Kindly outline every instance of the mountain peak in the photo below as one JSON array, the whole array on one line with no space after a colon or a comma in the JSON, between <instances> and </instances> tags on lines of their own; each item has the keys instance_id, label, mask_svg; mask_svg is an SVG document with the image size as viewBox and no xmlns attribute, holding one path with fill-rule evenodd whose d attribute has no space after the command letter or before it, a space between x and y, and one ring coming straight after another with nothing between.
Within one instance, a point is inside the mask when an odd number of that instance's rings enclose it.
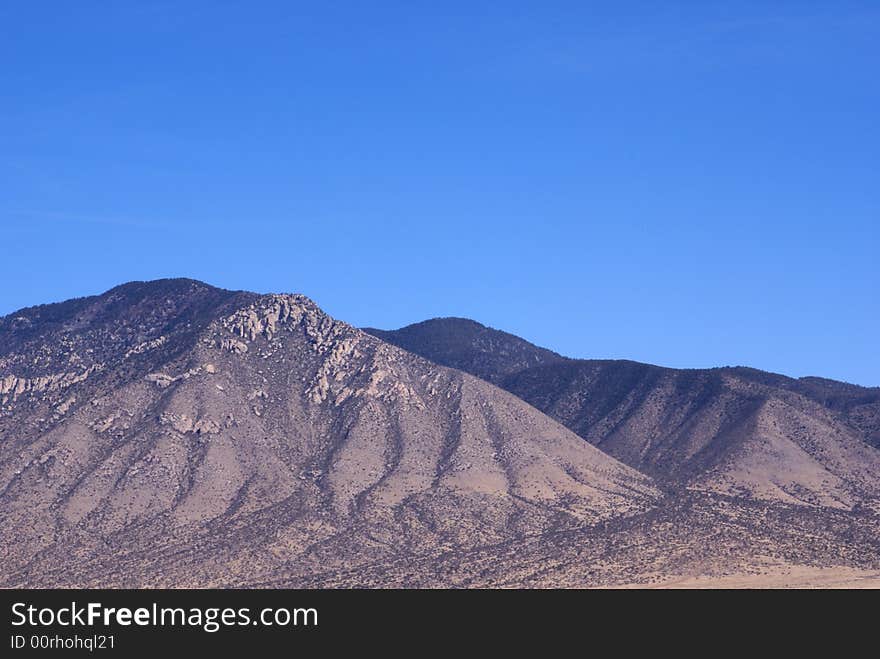
<instances>
[{"instance_id":1,"label":"mountain peak","mask_svg":"<svg viewBox=\"0 0 880 659\"><path fill-rule=\"evenodd\" d=\"M115 574L137 583L198 584L190 565L172 557L192 555L205 567L216 561L239 585L332 567L348 568L412 553L437 553L636 514L652 506L660 495L650 478L614 460L515 396L462 372L442 367L332 318L304 295L229 292L186 280L132 283L51 312L52 322L37 314L27 328L0 325L0 558L0 583L114 583ZM132 553L117 550L122 546L144 548Z\"/></svg>"},{"instance_id":2,"label":"mountain peak","mask_svg":"<svg viewBox=\"0 0 880 659\"><path fill-rule=\"evenodd\" d=\"M437 363L469 372L483 379L497 384L508 374L528 367L565 361L563 357L549 350L536 346L517 336L491 328L469 319L457 317L433 318L391 331L364 328L364 331Z\"/></svg>"},{"instance_id":3,"label":"mountain peak","mask_svg":"<svg viewBox=\"0 0 880 659\"><path fill-rule=\"evenodd\" d=\"M219 288L197 279L182 277L173 277L169 278L161 278L150 280L132 280L116 286L105 292L107 293L122 292L140 289L156 291L168 290L204 289L221 290Z\"/></svg>"}]
</instances>

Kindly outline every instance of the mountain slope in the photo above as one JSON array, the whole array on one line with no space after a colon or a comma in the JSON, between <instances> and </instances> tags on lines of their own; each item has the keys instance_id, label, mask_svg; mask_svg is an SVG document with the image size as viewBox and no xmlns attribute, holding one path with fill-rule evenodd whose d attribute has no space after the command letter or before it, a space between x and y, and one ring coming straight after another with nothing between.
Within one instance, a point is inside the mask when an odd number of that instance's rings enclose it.
<instances>
[{"instance_id":1,"label":"mountain slope","mask_svg":"<svg viewBox=\"0 0 880 659\"><path fill-rule=\"evenodd\" d=\"M124 285L101 296L22 310L0 320L0 585L155 584L248 584L258 575L307 574L316 569L343 568L413 553L453 550L507 541L643 511L656 503L659 493L648 478L599 451L513 395L462 372L438 366L327 316L307 297L223 291L186 279Z\"/></svg>"},{"instance_id":2,"label":"mountain slope","mask_svg":"<svg viewBox=\"0 0 880 659\"><path fill-rule=\"evenodd\" d=\"M467 372L497 385L507 376L532 367L563 362L564 358L557 354L534 345L516 336L486 327L471 320L460 318L429 319L394 331L386 331L365 327L366 332L411 352L422 355L436 363Z\"/></svg>"},{"instance_id":3,"label":"mountain slope","mask_svg":"<svg viewBox=\"0 0 880 659\"><path fill-rule=\"evenodd\" d=\"M876 449L869 445L873 391L815 379L793 380L746 369L677 371L629 362L592 362L565 359L505 334L456 319L430 336L444 336L446 358L490 376L510 391L406 351L327 316L305 296L223 291L188 279L126 284L99 296L21 310L0 321L0 586L575 586L657 582L669 579L788 573L790 567L862 575L879 569ZM659 475L662 484L607 455L606 450ZM525 401L541 407L591 440L579 437Z\"/></svg>"},{"instance_id":4,"label":"mountain slope","mask_svg":"<svg viewBox=\"0 0 880 659\"><path fill-rule=\"evenodd\" d=\"M440 364L453 364L494 382L544 412L612 456L671 485L684 485L726 493L850 509L858 505L876 506L880 495L880 454L877 450L880 407L880 389L869 389L813 378L798 380L746 368L678 370L625 361L579 360L547 357L547 352L511 335L486 328L461 332L462 322L438 319L381 334L384 339ZM436 336L444 336L442 347L435 344ZM507 364L509 353L517 356Z\"/></svg>"}]
</instances>

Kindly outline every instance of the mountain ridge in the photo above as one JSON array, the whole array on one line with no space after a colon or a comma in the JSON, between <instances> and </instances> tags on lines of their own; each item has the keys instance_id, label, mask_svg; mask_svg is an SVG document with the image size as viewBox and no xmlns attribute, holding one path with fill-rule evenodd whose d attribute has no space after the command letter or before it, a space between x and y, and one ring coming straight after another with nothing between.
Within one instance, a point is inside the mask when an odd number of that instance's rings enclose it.
<instances>
[{"instance_id":1,"label":"mountain ridge","mask_svg":"<svg viewBox=\"0 0 880 659\"><path fill-rule=\"evenodd\" d=\"M840 485L838 505L854 505L863 498L875 499L880 491L874 478L863 467L880 468L875 450L863 450L860 441L875 449L880 445L880 388L867 388L815 377L797 379L745 367L719 367L711 369L675 369L627 360L584 360L559 356L511 335L474 323L467 333L455 333L461 322L450 323L445 319L434 319L395 330L381 332L383 339L436 362L470 372L510 391L621 461L668 483L714 488L724 491L751 491L757 495L815 503L823 497L828 479ZM844 471L860 472L854 483L843 485L839 465L825 459L843 446L852 468ZM764 452L765 457L743 468L740 445L756 441L761 445L748 453ZM780 450L800 466L800 476L777 458ZM778 473L756 477L750 472L765 471L769 462ZM435 336L445 337L441 350L437 348ZM515 351L517 359L510 361L506 356Z\"/></svg>"},{"instance_id":2,"label":"mountain ridge","mask_svg":"<svg viewBox=\"0 0 880 659\"><path fill-rule=\"evenodd\" d=\"M677 372L632 362L582 362L537 349L517 337L456 319L440 332L442 355L496 379L500 386L462 370L449 368L329 316L305 295L227 291L187 279L127 283L96 296L20 310L0 319L0 586L204 587L573 586L665 583L666 579L786 574L791 568L873 575L880 567L880 508L877 504L877 452L853 424L853 390L810 379L805 393L773 387L774 377L731 371ZM859 401L862 426L872 428L871 396Z\"/></svg>"},{"instance_id":3,"label":"mountain ridge","mask_svg":"<svg viewBox=\"0 0 880 659\"><path fill-rule=\"evenodd\" d=\"M703 372L720 370L753 374L756 377L770 378L805 384L852 389L880 393L880 385L864 385L817 375L792 376L747 365L730 365L699 367L680 367L668 366L626 358L570 357L541 346L517 335L480 322L470 318L459 316L438 316L421 321L414 322L396 329L381 329L370 326L364 326L359 329L378 337L389 337L402 344L406 340L400 337L410 334L413 339L421 339L424 334L416 331L431 326L439 328L445 325L440 331L446 331L450 325L470 328L470 334L488 334L511 339L525 348L551 357L550 361L621 363L627 363L676 372Z\"/></svg>"}]
</instances>

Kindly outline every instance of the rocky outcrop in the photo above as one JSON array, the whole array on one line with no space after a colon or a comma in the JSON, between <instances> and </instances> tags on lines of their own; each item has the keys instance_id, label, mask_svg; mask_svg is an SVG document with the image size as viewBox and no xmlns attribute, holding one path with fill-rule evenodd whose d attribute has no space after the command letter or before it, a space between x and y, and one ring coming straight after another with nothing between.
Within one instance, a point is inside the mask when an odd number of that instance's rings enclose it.
<instances>
[{"instance_id":1,"label":"rocky outcrop","mask_svg":"<svg viewBox=\"0 0 880 659\"><path fill-rule=\"evenodd\" d=\"M157 385L158 387L163 389L168 387L175 382L184 381L194 376L203 374L212 375L217 372L215 364L205 364L200 366L189 369L179 375L174 376L161 372L149 373L143 377L144 379Z\"/></svg>"},{"instance_id":2,"label":"rocky outcrop","mask_svg":"<svg viewBox=\"0 0 880 659\"><path fill-rule=\"evenodd\" d=\"M103 364L93 366L81 372L70 372L56 373L30 378L10 375L0 378L0 403L5 404L16 400L19 396L37 394L62 390L84 381L94 373L104 368Z\"/></svg>"},{"instance_id":3,"label":"rocky outcrop","mask_svg":"<svg viewBox=\"0 0 880 659\"><path fill-rule=\"evenodd\" d=\"M177 432L182 434L193 433L200 435L205 434L218 434L221 430L221 424L209 418L192 418L184 413L179 415L167 412L161 415L159 419L161 424L169 426Z\"/></svg>"},{"instance_id":4,"label":"rocky outcrop","mask_svg":"<svg viewBox=\"0 0 880 659\"><path fill-rule=\"evenodd\" d=\"M305 390L309 400L317 404L329 401L337 406L350 399L373 397L386 401L396 400L406 404L424 407L424 403L413 387L407 385L396 378L395 365L406 359L404 352L380 342L347 324L330 318L304 295L267 295L222 320L223 329L243 339L221 338L210 343L237 354L244 354L250 349L248 344L260 340L265 341L270 352L277 351L287 333L299 331L305 336L310 350L320 357L320 366ZM370 377L359 387L350 387L345 384L359 369L363 372L369 369ZM370 360L368 366L363 363L364 359Z\"/></svg>"}]
</instances>

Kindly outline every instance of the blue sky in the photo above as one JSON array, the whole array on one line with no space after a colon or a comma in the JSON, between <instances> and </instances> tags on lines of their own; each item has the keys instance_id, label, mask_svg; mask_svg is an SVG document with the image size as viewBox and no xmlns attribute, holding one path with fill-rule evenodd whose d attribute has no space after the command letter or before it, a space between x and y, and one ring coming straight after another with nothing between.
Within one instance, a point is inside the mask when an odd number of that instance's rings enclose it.
<instances>
[{"instance_id":1,"label":"blue sky","mask_svg":"<svg viewBox=\"0 0 880 659\"><path fill-rule=\"evenodd\" d=\"M0 260L4 267L0 312L97 292L129 280L185 275L229 288L304 292L336 316L356 324L389 328L444 314L471 317L572 356L634 359L678 367L749 365L797 376L813 374L880 386L880 128L880 6L875 2L802 2L555 2L501 3L92 2L0 4Z\"/></svg>"}]
</instances>

